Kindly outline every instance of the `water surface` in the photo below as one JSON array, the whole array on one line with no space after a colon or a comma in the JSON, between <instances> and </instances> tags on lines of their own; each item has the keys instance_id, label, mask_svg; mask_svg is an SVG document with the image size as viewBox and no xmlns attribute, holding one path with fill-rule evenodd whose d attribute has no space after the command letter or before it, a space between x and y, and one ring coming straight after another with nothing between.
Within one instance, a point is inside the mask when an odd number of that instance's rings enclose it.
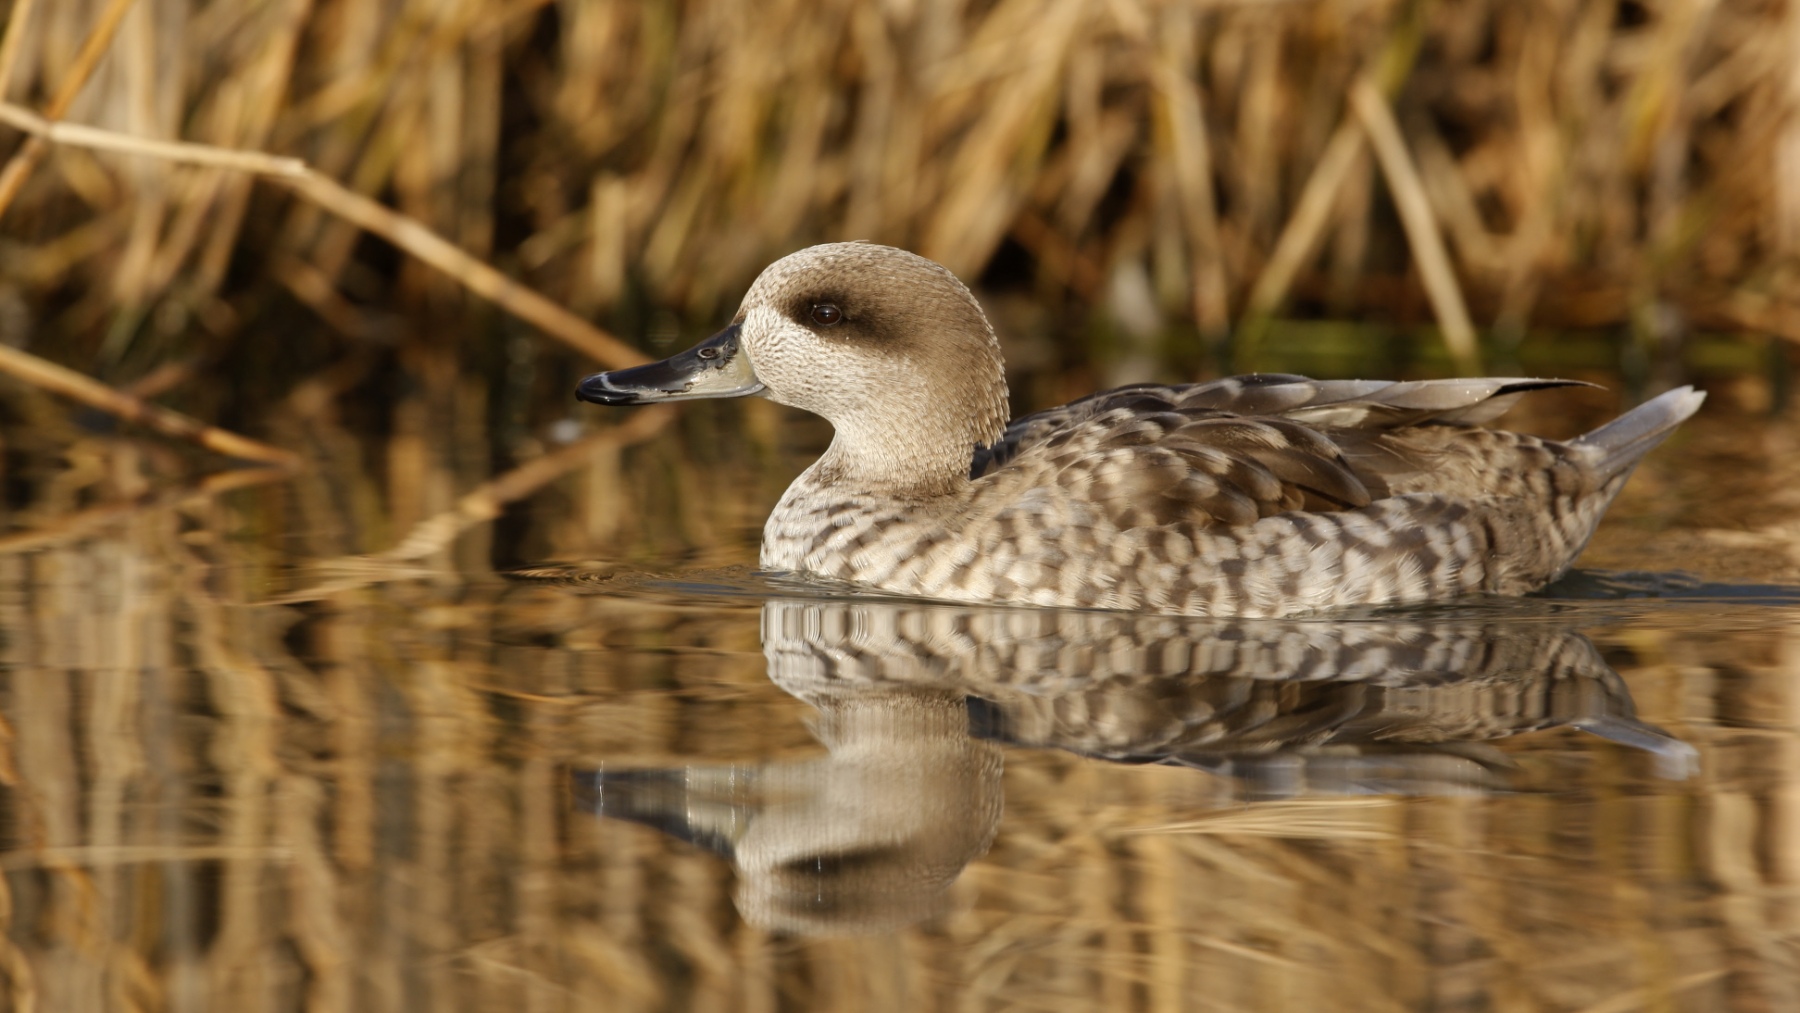
<instances>
[{"instance_id":1,"label":"water surface","mask_svg":"<svg viewBox=\"0 0 1800 1013\"><path fill-rule=\"evenodd\" d=\"M506 1009L1774 1010L1799 1008L1800 868L1800 580L1794 510L1796 425L1727 390L1635 479L1576 574L1538 598L1326 620L1245 623L1038 609L965 608L835 592L753 573L755 526L820 432L760 405L699 410L645 445L607 454L439 551L406 561L372 558L486 476L452 431L387 445L376 469L366 439L318 416L284 422L318 462L305 477L221 491L175 482L113 508L124 467L166 451L124 433L91 437L54 480L39 485L0 554L0 922L0 972L11 1009L449 1010ZM1607 404L1521 420L1574 432ZM519 573L494 572L492 558L550 561Z\"/></svg>"}]
</instances>

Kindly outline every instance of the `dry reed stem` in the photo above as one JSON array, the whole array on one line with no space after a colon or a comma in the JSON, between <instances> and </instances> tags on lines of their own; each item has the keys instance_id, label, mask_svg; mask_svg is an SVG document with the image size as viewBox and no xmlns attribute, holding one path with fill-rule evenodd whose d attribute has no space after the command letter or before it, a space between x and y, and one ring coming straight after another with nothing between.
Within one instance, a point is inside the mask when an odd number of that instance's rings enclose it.
<instances>
[{"instance_id":1,"label":"dry reed stem","mask_svg":"<svg viewBox=\"0 0 1800 1013\"><path fill-rule=\"evenodd\" d=\"M1342 840L1363 839L1387 839L1396 836L1387 824L1387 818L1399 803L1393 799L1324 798L1260 803L1252 808L1212 812L1198 818L1145 826L1124 828L1120 833L1127 835L1199 834L1274 837L1290 839L1313 838Z\"/></svg>"},{"instance_id":2,"label":"dry reed stem","mask_svg":"<svg viewBox=\"0 0 1800 1013\"><path fill-rule=\"evenodd\" d=\"M164 435L194 443L218 453L244 460L264 462L291 469L300 467L300 458L292 452L207 424L186 415L119 391L82 374L25 351L0 344L0 370L30 384L59 394L125 420L143 425Z\"/></svg>"},{"instance_id":3,"label":"dry reed stem","mask_svg":"<svg viewBox=\"0 0 1800 1013\"><path fill-rule=\"evenodd\" d=\"M1316 248L1345 182L1349 177L1364 140L1362 131L1347 118L1335 131L1309 177L1294 210L1280 234L1268 260L1251 289L1247 300L1237 352L1242 367L1265 333L1270 319L1289 293L1296 275Z\"/></svg>"},{"instance_id":4,"label":"dry reed stem","mask_svg":"<svg viewBox=\"0 0 1800 1013\"><path fill-rule=\"evenodd\" d=\"M4 101L10 85L12 71L22 47L24 32L28 25L36 0L15 0L6 25L4 38L0 40L0 101Z\"/></svg>"},{"instance_id":5,"label":"dry reed stem","mask_svg":"<svg viewBox=\"0 0 1800 1013\"><path fill-rule=\"evenodd\" d=\"M1193 49L1194 28L1191 11L1184 17L1172 16L1163 28L1163 52L1154 74L1168 135L1176 189L1192 246L1192 310L1203 335L1221 336L1230 330L1229 291L1214 194L1214 158L1209 145L1204 96L1194 82L1197 59Z\"/></svg>"},{"instance_id":6,"label":"dry reed stem","mask_svg":"<svg viewBox=\"0 0 1800 1013\"><path fill-rule=\"evenodd\" d=\"M1398 125L1380 87L1367 75L1360 75L1351 88L1350 103L1368 137L1387 180L1428 295L1455 365L1468 374L1479 374L1480 366L1476 335L1429 202Z\"/></svg>"},{"instance_id":7,"label":"dry reed stem","mask_svg":"<svg viewBox=\"0 0 1800 1013\"><path fill-rule=\"evenodd\" d=\"M119 153L144 155L175 162L236 170L278 177L304 176L308 170L303 160L252 151L231 150L203 144L138 137L82 124L59 122L12 103L0 103L0 121L45 141Z\"/></svg>"},{"instance_id":8,"label":"dry reed stem","mask_svg":"<svg viewBox=\"0 0 1800 1013\"><path fill-rule=\"evenodd\" d=\"M278 177L282 182L330 212L380 236L409 253L461 282L464 286L603 365L616 369L642 364L651 360L635 349L447 241L415 219L388 208L308 168L302 175Z\"/></svg>"},{"instance_id":9,"label":"dry reed stem","mask_svg":"<svg viewBox=\"0 0 1800 1013\"><path fill-rule=\"evenodd\" d=\"M524 498L550 482L592 460L597 452L634 445L657 434L676 416L670 405L645 407L620 424L589 435L558 450L528 462L485 482L460 498L454 508L440 512L415 524L394 547L372 555L345 557L318 563L320 569L338 574L313 586L266 600L265 604L290 604L314 600L383 581L416 577L432 571L404 565L441 551L466 530L497 518L507 504Z\"/></svg>"},{"instance_id":10,"label":"dry reed stem","mask_svg":"<svg viewBox=\"0 0 1800 1013\"><path fill-rule=\"evenodd\" d=\"M667 405L650 407L635 413L623 423L586 436L556 451L530 461L488 481L460 498L455 508L420 522L394 547L376 555L379 559L398 561L416 560L437 552L464 530L499 516L504 506L525 496L586 462L597 449L629 446L652 437L673 419L674 411Z\"/></svg>"},{"instance_id":11,"label":"dry reed stem","mask_svg":"<svg viewBox=\"0 0 1800 1013\"><path fill-rule=\"evenodd\" d=\"M170 504L187 503L264 483L285 480L293 474L289 468L245 468L216 473L188 486L168 491L147 501L141 499L86 508L62 518L52 524L0 536L0 555L14 555L85 539L121 521Z\"/></svg>"},{"instance_id":12,"label":"dry reed stem","mask_svg":"<svg viewBox=\"0 0 1800 1013\"><path fill-rule=\"evenodd\" d=\"M0 536L0 556L33 551L51 546L85 538L119 521L136 514L142 509L142 503L135 501L127 501L83 509L50 525L16 533Z\"/></svg>"},{"instance_id":13,"label":"dry reed stem","mask_svg":"<svg viewBox=\"0 0 1800 1013\"><path fill-rule=\"evenodd\" d=\"M126 394L145 399L157 397L193 378L199 371L203 362L201 357L196 356L161 364L120 389Z\"/></svg>"},{"instance_id":14,"label":"dry reed stem","mask_svg":"<svg viewBox=\"0 0 1800 1013\"><path fill-rule=\"evenodd\" d=\"M84 125L55 123L12 104L0 103L0 119L40 140L114 152L147 155L169 161L249 172L283 184L323 209L390 242L558 340L610 368L622 368L650 361L642 353L455 246L420 222L353 191L314 170L298 159L187 142L156 141Z\"/></svg>"},{"instance_id":15,"label":"dry reed stem","mask_svg":"<svg viewBox=\"0 0 1800 1013\"><path fill-rule=\"evenodd\" d=\"M1776 207L1776 237L1778 248L1791 256L1800 256L1800 115L1789 114L1781 128L1776 146L1777 182L1774 198ZM1800 109L1800 60L1789 59L1782 90L1790 109ZM1800 53L1800 5L1789 4L1782 28L1793 53Z\"/></svg>"},{"instance_id":16,"label":"dry reed stem","mask_svg":"<svg viewBox=\"0 0 1800 1013\"><path fill-rule=\"evenodd\" d=\"M0 853L0 869L9 872L35 868L79 866L91 868L115 865L253 858L283 863L290 859L290 853L281 847L245 847L180 845L144 846L107 845L90 846L36 847Z\"/></svg>"},{"instance_id":17,"label":"dry reed stem","mask_svg":"<svg viewBox=\"0 0 1800 1013\"><path fill-rule=\"evenodd\" d=\"M271 269L277 281L327 325L339 333L353 338L368 340L377 338L380 330L369 323L367 316L339 293L328 276L311 263L289 256L277 255Z\"/></svg>"},{"instance_id":18,"label":"dry reed stem","mask_svg":"<svg viewBox=\"0 0 1800 1013\"><path fill-rule=\"evenodd\" d=\"M1355 171L1367 135L1350 109L1345 109L1323 149L1275 243L1266 263L1247 294L1241 327L1234 354L1239 368L1245 368L1267 331L1273 316L1289 295L1297 275L1313 255L1342 198L1345 185L1358 176ZM1385 44L1354 80L1369 83L1386 102L1384 92L1398 89L1410 74L1418 40L1415 26L1403 23L1390 27Z\"/></svg>"},{"instance_id":19,"label":"dry reed stem","mask_svg":"<svg viewBox=\"0 0 1800 1013\"><path fill-rule=\"evenodd\" d=\"M85 41L66 77L46 109L44 119L51 121L61 119L87 82L135 0L112 0ZM47 151L48 142L39 136L32 136L0 172L0 218L2 218L29 175Z\"/></svg>"}]
</instances>

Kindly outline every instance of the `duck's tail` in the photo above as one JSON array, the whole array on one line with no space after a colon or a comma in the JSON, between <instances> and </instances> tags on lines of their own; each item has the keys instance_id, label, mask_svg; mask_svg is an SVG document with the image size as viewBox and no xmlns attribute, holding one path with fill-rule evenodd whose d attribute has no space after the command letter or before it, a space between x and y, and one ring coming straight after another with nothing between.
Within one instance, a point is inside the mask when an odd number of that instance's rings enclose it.
<instances>
[{"instance_id":1,"label":"duck's tail","mask_svg":"<svg viewBox=\"0 0 1800 1013\"><path fill-rule=\"evenodd\" d=\"M1587 449L1592 456L1588 463L1601 484L1628 474L1646 454L1671 434L1675 428L1695 413L1705 399L1705 393L1685 386L1666 392L1599 428L1573 440L1570 446Z\"/></svg>"}]
</instances>

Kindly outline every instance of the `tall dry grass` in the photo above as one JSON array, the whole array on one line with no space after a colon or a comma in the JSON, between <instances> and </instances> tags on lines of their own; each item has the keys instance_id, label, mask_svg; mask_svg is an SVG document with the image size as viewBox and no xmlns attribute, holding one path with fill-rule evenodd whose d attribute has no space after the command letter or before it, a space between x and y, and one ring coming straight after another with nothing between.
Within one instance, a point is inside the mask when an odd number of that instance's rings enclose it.
<instances>
[{"instance_id":1,"label":"tall dry grass","mask_svg":"<svg viewBox=\"0 0 1800 1013\"><path fill-rule=\"evenodd\" d=\"M1800 243L1800 13L1791 2L1586 0L1448 4L1341 2L1210 4L1156 0L910 0L894 2L288 0L204 5L185 0L14 0L5 97L39 111L52 107L105 14L124 10L96 68L68 105L66 119L134 134L296 155L358 194L380 199L575 310L642 334L652 309L716 316L765 262L806 242L854 237L905 245L996 286L1024 283L1054 306L1126 301L1122 316L1185 321L1214 336L1235 328L1253 344L1270 313L1438 320L1466 364L1478 329L1514 336L1530 325L1632 327L1646 340L1674 341L1694 326L1800 335L1794 259ZM284 308L297 300L352 340L423 331L453 315L466 297L432 269L362 242L360 227L232 172L56 147L26 180L0 231L5 303L35 316L34 338L88 369L241 343L293 331Z\"/></svg>"}]
</instances>

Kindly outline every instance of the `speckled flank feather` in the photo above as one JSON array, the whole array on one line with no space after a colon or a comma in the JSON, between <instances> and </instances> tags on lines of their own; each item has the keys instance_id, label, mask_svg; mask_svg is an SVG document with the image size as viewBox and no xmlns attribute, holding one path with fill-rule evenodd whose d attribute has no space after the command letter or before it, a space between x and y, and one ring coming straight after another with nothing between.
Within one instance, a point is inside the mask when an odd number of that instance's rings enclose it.
<instances>
[{"instance_id":1,"label":"speckled flank feather","mask_svg":"<svg viewBox=\"0 0 1800 1013\"><path fill-rule=\"evenodd\" d=\"M847 242L802 250L767 268L718 342L657 367L587 378L582 395L606 404L724 394L691 378L728 363L734 371L726 393L754 392L825 417L836 429L832 445L789 487L764 528L763 566L851 580L885 590L947 599L1126 609L1202 615L1275 616L1343 606L1437 601L1480 592L1516 594L1540 587L1568 568L1637 460L1697 408L1703 396L1684 387L1567 444L1481 428L1525 392L1568 385L1568 381L1482 378L1395 383L1262 375L1184 386L1138 385L1105 392L1005 425L1007 395L999 344L973 296L948 270L903 250Z\"/></svg>"},{"instance_id":2,"label":"speckled flank feather","mask_svg":"<svg viewBox=\"0 0 1800 1013\"><path fill-rule=\"evenodd\" d=\"M1342 606L1433 601L1484 592L1516 595L1540 587L1568 569L1629 472L1582 443L1564 444L1467 424L1524 391L1563 384L1530 380L1459 380L1388 384L1261 376L1191 386L1122 388L1014 422L996 445L975 452L969 482L954 495L916 504L887 502L800 478L765 528L764 565L815 572L929 597L1161 611L1201 615L1274 616ZM1700 397L1690 391L1670 404L1645 406L1660 436L1691 413Z\"/></svg>"}]
</instances>

